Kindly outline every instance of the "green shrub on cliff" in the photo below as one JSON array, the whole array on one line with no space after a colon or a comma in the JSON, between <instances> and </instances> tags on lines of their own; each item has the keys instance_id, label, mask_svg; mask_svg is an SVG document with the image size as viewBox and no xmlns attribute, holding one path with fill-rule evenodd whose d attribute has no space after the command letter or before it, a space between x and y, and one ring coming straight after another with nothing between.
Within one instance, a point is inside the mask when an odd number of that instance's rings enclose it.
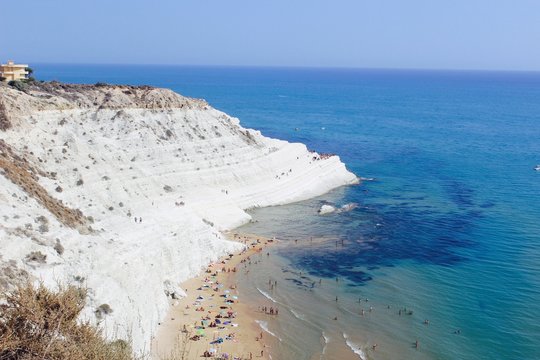
<instances>
[{"instance_id":1,"label":"green shrub on cliff","mask_svg":"<svg viewBox=\"0 0 540 360\"><path fill-rule=\"evenodd\" d=\"M8 85L20 91L26 91L28 87L27 80L12 80L8 82Z\"/></svg>"}]
</instances>

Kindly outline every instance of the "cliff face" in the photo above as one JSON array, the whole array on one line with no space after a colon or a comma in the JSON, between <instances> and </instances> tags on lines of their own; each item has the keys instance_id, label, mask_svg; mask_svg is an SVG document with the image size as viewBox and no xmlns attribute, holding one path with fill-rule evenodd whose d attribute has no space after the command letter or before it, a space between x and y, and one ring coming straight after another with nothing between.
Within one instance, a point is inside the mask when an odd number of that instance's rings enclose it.
<instances>
[{"instance_id":1,"label":"cliff face","mask_svg":"<svg viewBox=\"0 0 540 360\"><path fill-rule=\"evenodd\" d=\"M0 272L42 278L51 287L57 282L81 282L89 286L89 305L85 313L87 317L104 323L110 335L114 333L121 337L131 334L136 349L143 350L168 306L168 297L182 296L177 284L198 272L202 267L222 254L238 248L238 244L225 240L219 230L230 229L250 220L244 210L250 207L276 205L320 195L335 187L356 182L356 177L347 170L337 157L321 158L301 145L264 137L257 131L241 128L238 120L212 108L204 101L183 97L169 90L146 87L49 84L32 84L22 91L0 84L0 239L1 245ZM107 315L95 311L101 304L108 304L114 310ZM7 286L7 277L0 274L0 286Z\"/></svg>"}]
</instances>

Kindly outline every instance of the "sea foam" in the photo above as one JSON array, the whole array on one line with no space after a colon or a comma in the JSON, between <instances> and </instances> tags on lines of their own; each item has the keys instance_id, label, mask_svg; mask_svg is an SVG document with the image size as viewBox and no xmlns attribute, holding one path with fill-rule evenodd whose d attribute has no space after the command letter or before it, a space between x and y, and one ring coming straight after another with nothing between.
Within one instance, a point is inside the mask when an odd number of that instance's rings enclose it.
<instances>
[{"instance_id":1,"label":"sea foam","mask_svg":"<svg viewBox=\"0 0 540 360\"><path fill-rule=\"evenodd\" d=\"M358 344L356 344L351 341L346 333L343 333L343 336L347 345L355 354L359 356L359 358L363 360L367 360L367 356L365 353Z\"/></svg>"},{"instance_id":2,"label":"sea foam","mask_svg":"<svg viewBox=\"0 0 540 360\"><path fill-rule=\"evenodd\" d=\"M267 293L259 288L256 289L264 296L271 301L275 303L279 303Z\"/></svg>"},{"instance_id":3,"label":"sea foam","mask_svg":"<svg viewBox=\"0 0 540 360\"><path fill-rule=\"evenodd\" d=\"M298 319L301 320L306 321L306 319L305 315L302 314L298 312L293 309L290 309L291 313Z\"/></svg>"},{"instance_id":4,"label":"sea foam","mask_svg":"<svg viewBox=\"0 0 540 360\"><path fill-rule=\"evenodd\" d=\"M254 321L266 332L276 338L281 342L282 340L281 338L271 331L269 330L267 321L259 320Z\"/></svg>"},{"instance_id":5,"label":"sea foam","mask_svg":"<svg viewBox=\"0 0 540 360\"><path fill-rule=\"evenodd\" d=\"M327 346L330 340L330 339L327 334L323 331L322 334L322 336L324 340L324 344L322 352L323 355L326 354Z\"/></svg>"}]
</instances>

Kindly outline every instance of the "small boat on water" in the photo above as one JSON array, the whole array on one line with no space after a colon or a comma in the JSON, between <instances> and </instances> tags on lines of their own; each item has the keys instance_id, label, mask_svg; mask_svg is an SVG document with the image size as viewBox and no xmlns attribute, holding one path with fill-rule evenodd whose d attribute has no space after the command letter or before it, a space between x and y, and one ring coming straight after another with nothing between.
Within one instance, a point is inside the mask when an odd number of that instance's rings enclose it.
<instances>
[{"instance_id":1,"label":"small boat on water","mask_svg":"<svg viewBox=\"0 0 540 360\"><path fill-rule=\"evenodd\" d=\"M540 171L540 163L538 166L537 164L534 168L534 170L539 171Z\"/></svg>"}]
</instances>

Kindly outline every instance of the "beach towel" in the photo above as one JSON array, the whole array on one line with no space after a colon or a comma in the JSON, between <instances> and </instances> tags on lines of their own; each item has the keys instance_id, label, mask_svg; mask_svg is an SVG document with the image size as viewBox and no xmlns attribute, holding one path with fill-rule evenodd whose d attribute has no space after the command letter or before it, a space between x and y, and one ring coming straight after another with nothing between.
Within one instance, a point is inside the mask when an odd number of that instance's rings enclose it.
<instances>
[{"instance_id":1,"label":"beach towel","mask_svg":"<svg viewBox=\"0 0 540 360\"><path fill-rule=\"evenodd\" d=\"M221 337L217 339L209 343L212 344L220 344L224 342L223 337L222 339Z\"/></svg>"}]
</instances>

